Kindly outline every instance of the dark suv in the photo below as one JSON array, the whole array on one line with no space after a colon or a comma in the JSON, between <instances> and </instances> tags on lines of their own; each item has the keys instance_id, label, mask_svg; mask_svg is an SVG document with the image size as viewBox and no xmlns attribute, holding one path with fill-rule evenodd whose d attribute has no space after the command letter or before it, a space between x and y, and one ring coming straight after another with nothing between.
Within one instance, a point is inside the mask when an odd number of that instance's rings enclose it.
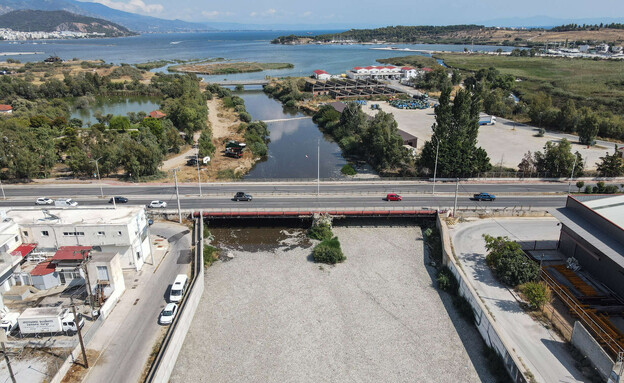
<instances>
[{"instance_id":1,"label":"dark suv","mask_svg":"<svg viewBox=\"0 0 624 383\"><path fill-rule=\"evenodd\" d=\"M495 195L488 193L477 193L479 194L474 194L473 199L477 201L493 201L496 199Z\"/></svg>"},{"instance_id":2,"label":"dark suv","mask_svg":"<svg viewBox=\"0 0 624 383\"><path fill-rule=\"evenodd\" d=\"M245 192L238 192L234 195L233 200L238 201L251 201L252 199L252 195L244 193Z\"/></svg>"},{"instance_id":3,"label":"dark suv","mask_svg":"<svg viewBox=\"0 0 624 383\"><path fill-rule=\"evenodd\" d=\"M113 203L113 198L115 203L127 203L128 201L128 199L124 197L119 196L115 196L109 200L109 203Z\"/></svg>"}]
</instances>

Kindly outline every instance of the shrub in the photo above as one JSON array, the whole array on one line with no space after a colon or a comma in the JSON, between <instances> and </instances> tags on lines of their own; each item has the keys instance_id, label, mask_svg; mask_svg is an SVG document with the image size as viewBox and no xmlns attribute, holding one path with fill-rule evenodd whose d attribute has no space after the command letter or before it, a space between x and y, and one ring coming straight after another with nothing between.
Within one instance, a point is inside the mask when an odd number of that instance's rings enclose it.
<instances>
[{"instance_id":1,"label":"shrub","mask_svg":"<svg viewBox=\"0 0 624 383\"><path fill-rule=\"evenodd\" d=\"M209 245L205 245L204 248L203 259L204 257L204 264L205 266L209 266L217 260L218 258L219 249L215 247Z\"/></svg>"},{"instance_id":2,"label":"shrub","mask_svg":"<svg viewBox=\"0 0 624 383\"><path fill-rule=\"evenodd\" d=\"M585 184L584 181L577 181L576 184L576 188L577 186L579 193L582 187L583 188Z\"/></svg>"},{"instance_id":3,"label":"shrub","mask_svg":"<svg viewBox=\"0 0 624 383\"><path fill-rule=\"evenodd\" d=\"M235 87L235 91L239 92L244 91L244 86L240 84L237 84Z\"/></svg>"},{"instance_id":4,"label":"shrub","mask_svg":"<svg viewBox=\"0 0 624 383\"><path fill-rule=\"evenodd\" d=\"M309 229L308 233L308 237L318 240L322 241L332 239L333 235L331 228L329 224L320 224L313 226Z\"/></svg>"},{"instance_id":5,"label":"shrub","mask_svg":"<svg viewBox=\"0 0 624 383\"><path fill-rule=\"evenodd\" d=\"M519 286L519 290L524 294L529 303L529 307L534 310L542 308L546 303L550 301L551 297L551 291L549 287L543 282L528 282Z\"/></svg>"},{"instance_id":6,"label":"shrub","mask_svg":"<svg viewBox=\"0 0 624 383\"><path fill-rule=\"evenodd\" d=\"M486 258L486 262L492 269L497 278L502 282L513 287L529 282L536 281L539 275L539 265L526 257L519 244L510 240L506 237L493 237L488 235L484 235L488 252Z\"/></svg>"},{"instance_id":7,"label":"shrub","mask_svg":"<svg viewBox=\"0 0 624 383\"><path fill-rule=\"evenodd\" d=\"M445 266L439 270L437 274L436 280L438 283L438 287L442 290L450 293L457 296L459 286L455 277L451 271L448 267Z\"/></svg>"},{"instance_id":8,"label":"shrub","mask_svg":"<svg viewBox=\"0 0 624 383\"><path fill-rule=\"evenodd\" d=\"M345 164L341 169L341 173L345 175L350 175L352 176L357 174L356 170L354 168L351 164Z\"/></svg>"},{"instance_id":9,"label":"shrub","mask_svg":"<svg viewBox=\"0 0 624 383\"><path fill-rule=\"evenodd\" d=\"M606 187L605 185L604 192L606 194L613 194L618 192L619 190L619 188L615 185L607 185Z\"/></svg>"},{"instance_id":10,"label":"shrub","mask_svg":"<svg viewBox=\"0 0 624 383\"><path fill-rule=\"evenodd\" d=\"M544 137L545 131L545 129L543 128L539 128L537 133L536 136L537 137Z\"/></svg>"},{"instance_id":11,"label":"shrub","mask_svg":"<svg viewBox=\"0 0 624 383\"><path fill-rule=\"evenodd\" d=\"M338 237L333 238L324 240L315 247L313 251L313 257L315 262L320 263L334 264L343 262L346 258L342 252Z\"/></svg>"},{"instance_id":12,"label":"shrub","mask_svg":"<svg viewBox=\"0 0 624 383\"><path fill-rule=\"evenodd\" d=\"M587 185L586 187L585 185L584 193L588 194L592 194L593 192L593 187L591 185Z\"/></svg>"},{"instance_id":13,"label":"shrub","mask_svg":"<svg viewBox=\"0 0 624 383\"><path fill-rule=\"evenodd\" d=\"M240 120L247 123L252 121L252 117L249 113L245 112L240 112L239 115Z\"/></svg>"}]
</instances>

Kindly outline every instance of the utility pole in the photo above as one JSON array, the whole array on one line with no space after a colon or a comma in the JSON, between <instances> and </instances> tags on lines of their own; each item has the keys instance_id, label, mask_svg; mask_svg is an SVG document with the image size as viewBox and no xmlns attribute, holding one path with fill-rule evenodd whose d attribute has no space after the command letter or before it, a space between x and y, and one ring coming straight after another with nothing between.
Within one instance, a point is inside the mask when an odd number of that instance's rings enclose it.
<instances>
[{"instance_id":1,"label":"utility pole","mask_svg":"<svg viewBox=\"0 0 624 383\"><path fill-rule=\"evenodd\" d=\"M456 180L456 186L454 203L453 216L454 218L456 215L457 205L458 197L459 179L458 177Z\"/></svg>"},{"instance_id":2,"label":"utility pole","mask_svg":"<svg viewBox=\"0 0 624 383\"><path fill-rule=\"evenodd\" d=\"M94 161L96 165L96 169L101 195L102 199L104 197L103 192L101 180L100 175L98 162L101 157L99 158L92 161ZM114 198L113 199L114 201Z\"/></svg>"},{"instance_id":3,"label":"utility pole","mask_svg":"<svg viewBox=\"0 0 624 383\"><path fill-rule=\"evenodd\" d=\"M202 196L201 182L200 173L200 167L198 157L199 147L196 153L197 172L198 176L198 182L199 194L201 198Z\"/></svg>"},{"instance_id":4,"label":"utility pole","mask_svg":"<svg viewBox=\"0 0 624 383\"><path fill-rule=\"evenodd\" d=\"M174 171L175 186L177 201L178 210L179 222L181 225L182 221L181 210L180 203L179 192L178 188L177 175L177 167Z\"/></svg>"},{"instance_id":5,"label":"utility pole","mask_svg":"<svg viewBox=\"0 0 624 383\"><path fill-rule=\"evenodd\" d=\"M571 184L572 180L574 177L574 173L577 160L577 156L575 155L572 171L570 178L568 192L569 195L571 192Z\"/></svg>"},{"instance_id":6,"label":"utility pole","mask_svg":"<svg viewBox=\"0 0 624 383\"><path fill-rule=\"evenodd\" d=\"M88 299L89 305L92 311L93 311L93 303L92 290L91 286L90 279L87 268L87 264L89 260L89 258L84 256L90 251L88 250L80 250L82 260L81 265L87 283L88 293Z\"/></svg>"},{"instance_id":7,"label":"utility pole","mask_svg":"<svg viewBox=\"0 0 624 383\"><path fill-rule=\"evenodd\" d=\"M6 200L6 197L4 189L2 183L1 178L0 180L0 188L2 192L3 198L4 199Z\"/></svg>"},{"instance_id":8,"label":"utility pole","mask_svg":"<svg viewBox=\"0 0 624 383\"><path fill-rule=\"evenodd\" d=\"M76 326L78 334L82 352L84 362L84 366L87 370L89 368L88 361L81 331L75 305L73 302L73 297L71 300L71 304L74 317L74 322Z\"/></svg>"},{"instance_id":9,"label":"utility pole","mask_svg":"<svg viewBox=\"0 0 624 383\"><path fill-rule=\"evenodd\" d=\"M320 196L320 139L318 139L317 144L317 198L321 197Z\"/></svg>"},{"instance_id":10,"label":"utility pole","mask_svg":"<svg viewBox=\"0 0 624 383\"><path fill-rule=\"evenodd\" d=\"M17 383L11 366L9 358L6 351L5 342L1 342L2 348L2 350L7 366L11 379L12 383Z\"/></svg>"},{"instance_id":11,"label":"utility pole","mask_svg":"<svg viewBox=\"0 0 624 383\"><path fill-rule=\"evenodd\" d=\"M436 152L436 156L434 170L433 186L432 190L432 194L435 195L435 187L437 171L438 158L440 141L438 138L437 143Z\"/></svg>"}]
</instances>

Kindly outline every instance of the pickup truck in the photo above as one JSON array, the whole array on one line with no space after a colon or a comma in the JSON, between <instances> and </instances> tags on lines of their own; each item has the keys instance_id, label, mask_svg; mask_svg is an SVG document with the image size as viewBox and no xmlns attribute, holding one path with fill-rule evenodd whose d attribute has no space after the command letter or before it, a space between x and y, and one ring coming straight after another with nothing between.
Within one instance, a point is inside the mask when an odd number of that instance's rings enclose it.
<instances>
[{"instance_id":1,"label":"pickup truck","mask_svg":"<svg viewBox=\"0 0 624 383\"><path fill-rule=\"evenodd\" d=\"M477 201L494 201L496 197L495 195L488 193L479 193L473 195L473 199Z\"/></svg>"}]
</instances>

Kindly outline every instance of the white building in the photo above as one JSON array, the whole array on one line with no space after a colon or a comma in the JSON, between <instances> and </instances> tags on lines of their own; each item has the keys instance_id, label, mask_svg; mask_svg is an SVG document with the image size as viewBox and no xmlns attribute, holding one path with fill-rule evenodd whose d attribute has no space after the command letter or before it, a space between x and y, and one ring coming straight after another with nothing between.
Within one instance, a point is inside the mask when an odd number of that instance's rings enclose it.
<instances>
[{"instance_id":1,"label":"white building","mask_svg":"<svg viewBox=\"0 0 624 383\"><path fill-rule=\"evenodd\" d=\"M323 70L315 70L313 73L314 77L319 80L323 81L324 80L329 80L331 77L331 75L327 72Z\"/></svg>"},{"instance_id":2,"label":"white building","mask_svg":"<svg viewBox=\"0 0 624 383\"><path fill-rule=\"evenodd\" d=\"M347 77L353 79L364 79L387 80L399 80L414 77L418 74L418 70L410 67L403 67L401 68L393 66L374 66L360 67L358 66L347 72Z\"/></svg>"},{"instance_id":3,"label":"white building","mask_svg":"<svg viewBox=\"0 0 624 383\"><path fill-rule=\"evenodd\" d=\"M25 248L28 246L22 246L22 240L18 225L12 220L8 218L4 210L0 210L0 292L4 292L9 290L11 286L10 281L9 281L14 269L22 260L22 251L26 252ZM0 302L0 309L2 305Z\"/></svg>"},{"instance_id":4,"label":"white building","mask_svg":"<svg viewBox=\"0 0 624 383\"><path fill-rule=\"evenodd\" d=\"M7 217L15 222L19 227L21 240L25 243L33 243L37 245L37 250L41 252L55 252L62 246L91 246L94 252L118 253L122 268L140 270L147 258L151 256L150 242L148 232L148 226L145 209L141 207L118 207L117 209L105 208L67 208L51 208L47 210L33 209L13 209L7 212Z\"/></svg>"}]
</instances>

